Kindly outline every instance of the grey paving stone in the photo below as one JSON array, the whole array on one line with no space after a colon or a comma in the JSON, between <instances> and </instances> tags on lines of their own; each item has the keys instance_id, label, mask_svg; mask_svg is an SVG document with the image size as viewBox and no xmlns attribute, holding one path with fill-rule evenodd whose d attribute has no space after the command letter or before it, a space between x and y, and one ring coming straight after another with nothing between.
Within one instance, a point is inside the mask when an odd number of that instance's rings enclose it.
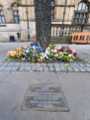
<instances>
[{"instance_id":1,"label":"grey paving stone","mask_svg":"<svg viewBox=\"0 0 90 120\"><path fill-rule=\"evenodd\" d=\"M26 64L25 62L25 66L24 64L23 66L25 70L25 71L29 71L33 69L32 68L31 64L27 64L29 63Z\"/></svg>"},{"instance_id":2,"label":"grey paving stone","mask_svg":"<svg viewBox=\"0 0 90 120\"><path fill-rule=\"evenodd\" d=\"M49 72L49 69L47 64L42 64L43 68L44 73L45 72Z\"/></svg>"},{"instance_id":3,"label":"grey paving stone","mask_svg":"<svg viewBox=\"0 0 90 120\"><path fill-rule=\"evenodd\" d=\"M72 63L71 66L72 67L74 72L79 72L80 70L79 64L77 63Z\"/></svg>"},{"instance_id":4,"label":"grey paving stone","mask_svg":"<svg viewBox=\"0 0 90 120\"><path fill-rule=\"evenodd\" d=\"M2 70L5 72L9 72L12 71L12 68L10 67L6 67Z\"/></svg>"},{"instance_id":5,"label":"grey paving stone","mask_svg":"<svg viewBox=\"0 0 90 120\"><path fill-rule=\"evenodd\" d=\"M0 67L4 66L2 65L4 64L0 63Z\"/></svg>"},{"instance_id":6,"label":"grey paving stone","mask_svg":"<svg viewBox=\"0 0 90 120\"><path fill-rule=\"evenodd\" d=\"M29 63L24 63L25 67L31 67L31 64Z\"/></svg>"},{"instance_id":7,"label":"grey paving stone","mask_svg":"<svg viewBox=\"0 0 90 120\"><path fill-rule=\"evenodd\" d=\"M31 64L31 70L33 71L37 71L37 65L33 64Z\"/></svg>"},{"instance_id":8,"label":"grey paving stone","mask_svg":"<svg viewBox=\"0 0 90 120\"><path fill-rule=\"evenodd\" d=\"M86 63L85 65L86 67L90 67L90 64Z\"/></svg>"},{"instance_id":9,"label":"grey paving stone","mask_svg":"<svg viewBox=\"0 0 90 120\"><path fill-rule=\"evenodd\" d=\"M63 63L59 63L60 70L61 72L65 71L65 68Z\"/></svg>"},{"instance_id":10,"label":"grey paving stone","mask_svg":"<svg viewBox=\"0 0 90 120\"><path fill-rule=\"evenodd\" d=\"M13 69L10 67L1 67L0 70L0 72L9 72Z\"/></svg>"},{"instance_id":11,"label":"grey paving stone","mask_svg":"<svg viewBox=\"0 0 90 120\"><path fill-rule=\"evenodd\" d=\"M78 68L74 67L73 68L73 72L79 72L80 70Z\"/></svg>"},{"instance_id":12,"label":"grey paving stone","mask_svg":"<svg viewBox=\"0 0 90 120\"><path fill-rule=\"evenodd\" d=\"M80 63L81 62L77 63L76 62L74 63L50 63L46 64L44 63L40 64L40 63L35 64L25 63L11 62L12 63L5 62L1 63L0 61L0 71L12 71L10 72L18 71L23 72L23 71L27 72L32 71L38 72L36 71L42 72L46 72L44 71L49 72L90 72L90 64Z\"/></svg>"},{"instance_id":13,"label":"grey paving stone","mask_svg":"<svg viewBox=\"0 0 90 120\"><path fill-rule=\"evenodd\" d=\"M70 63L67 68L68 73L69 72L73 72L74 70L71 65Z\"/></svg>"},{"instance_id":14,"label":"grey paving stone","mask_svg":"<svg viewBox=\"0 0 90 120\"><path fill-rule=\"evenodd\" d=\"M20 67L18 71L23 72L25 72L25 67Z\"/></svg>"},{"instance_id":15,"label":"grey paving stone","mask_svg":"<svg viewBox=\"0 0 90 120\"><path fill-rule=\"evenodd\" d=\"M15 63L11 63L13 62L7 64L9 65L6 66L12 66L10 67L15 66Z\"/></svg>"},{"instance_id":16,"label":"grey paving stone","mask_svg":"<svg viewBox=\"0 0 90 120\"><path fill-rule=\"evenodd\" d=\"M15 66L11 68L10 72L14 72L18 71L19 68L16 66Z\"/></svg>"},{"instance_id":17,"label":"grey paving stone","mask_svg":"<svg viewBox=\"0 0 90 120\"><path fill-rule=\"evenodd\" d=\"M9 71L14 72L19 71L20 65L20 63L18 63L14 62L16 63L12 62L10 63L8 63L7 67L11 67L11 70Z\"/></svg>"},{"instance_id":18,"label":"grey paving stone","mask_svg":"<svg viewBox=\"0 0 90 120\"><path fill-rule=\"evenodd\" d=\"M42 64L37 63L39 64L31 64L31 71L36 71L34 72L40 71L38 72L43 71L43 69L41 65Z\"/></svg>"},{"instance_id":19,"label":"grey paving stone","mask_svg":"<svg viewBox=\"0 0 90 120\"><path fill-rule=\"evenodd\" d=\"M21 63L14 62L10 62L9 61L8 66L19 66L20 64Z\"/></svg>"},{"instance_id":20,"label":"grey paving stone","mask_svg":"<svg viewBox=\"0 0 90 120\"><path fill-rule=\"evenodd\" d=\"M87 109L84 114L84 120L90 120L90 110Z\"/></svg>"},{"instance_id":21,"label":"grey paving stone","mask_svg":"<svg viewBox=\"0 0 90 120\"><path fill-rule=\"evenodd\" d=\"M0 67L0 72L3 72L4 71L4 67Z\"/></svg>"},{"instance_id":22,"label":"grey paving stone","mask_svg":"<svg viewBox=\"0 0 90 120\"><path fill-rule=\"evenodd\" d=\"M24 71L27 72L28 72L32 71L30 67L25 67Z\"/></svg>"},{"instance_id":23,"label":"grey paving stone","mask_svg":"<svg viewBox=\"0 0 90 120\"><path fill-rule=\"evenodd\" d=\"M8 63L2 63L2 65L0 67L0 71L2 71L8 68L8 66L7 68Z\"/></svg>"},{"instance_id":24,"label":"grey paving stone","mask_svg":"<svg viewBox=\"0 0 90 120\"><path fill-rule=\"evenodd\" d=\"M24 66L27 64L23 63L19 63L21 64L17 67L19 67L18 71L22 72L26 70L24 69L28 66Z\"/></svg>"},{"instance_id":25,"label":"grey paving stone","mask_svg":"<svg viewBox=\"0 0 90 120\"><path fill-rule=\"evenodd\" d=\"M7 64L9 63L5 62L1 64L4 66L2 67L5 67L9 65Z\"/></svg>"},{"instance_id":26,"label":"grey paving stone","mask_svg":"<svg viewBox=\"0 0 90 120\"><path fill-rule=\"evenodd\" d=\"M69 66L70 68L70 64L69 63L65 63L65 65L63 62L64 70L66 72L67 72L70 70Z\"/></svg>"},{"instance_id":27,"label":"grey paving stone","mask_svg":"<svg viewBox=\"0 0 90 120\"><path fill-rule=\"evenodd\" d=\"M81 72L85 72L86 70L85 64L79 63L79 68Z\"/></svg>"},{"instance_id":28,"label":"grey paving stone","mask_svg":"<svg viewBox=\"0 0 90 120\"><path fill-rule=\"evenodd\" d=\"M32 69L30 65L29 66L25 66L24 69L25 73L26 72L32 71Z\"/></svg>"},{"instance_id":29,"label":"grey paving stone","mask_svg":"<svg viewBox=\"0 0 90 120\"><path fill-rule=\"evenodd\" d=\"M55 72L55 68L53 63L51 64L47 64L48 68L50 72Z\"/></svg>"},{"instance_id":30,"label":"grey paving stone","mask_svg":"<svg viewBox=\"0 0 90 120\"><path fill-rule=\"evenodd\" d=\"M54 66L56 72L59 72L60 70L60 68L59 63L55 63Z\"/></svg>"},{"instance_id":31,"label":"grey paving stone","mask_svg":"<svg viewBox=\"0 0 90 120\"><path fill-rule=\"evenodd\" d=\"M20 67L25 67L25 63L20 63Z\"/></svg>"},{"instance_id":32,"label":"grey paving stone","mask_svg":"<svg viewBox=\"0 0 90 120\"><path fill-rule=\"evenodd\" d=\"M90 67L86 67L86 72L90 72Z\"/></svg>"},{"instance_id":33,"label":"grey paving stone","mask_svg":"<svg viewBox=\"0 0 90 120\"><path fill-rule=\"evenodd\" d=\"M0 62L4 62L5 61L5 57L4 56L0 56Z\"/></svg>"},{"instance_id":34,"label":"grey paving stone","mask_svg":"<svg viewBox=\"0 0 90 120\"><path fill-rule=\"evenodd\" d=\"M39 71L43 72L44 70L43 64L41 64L37 63L36 65L37 71L38 71L41 72Z\"/></svg>"}]
</instances>

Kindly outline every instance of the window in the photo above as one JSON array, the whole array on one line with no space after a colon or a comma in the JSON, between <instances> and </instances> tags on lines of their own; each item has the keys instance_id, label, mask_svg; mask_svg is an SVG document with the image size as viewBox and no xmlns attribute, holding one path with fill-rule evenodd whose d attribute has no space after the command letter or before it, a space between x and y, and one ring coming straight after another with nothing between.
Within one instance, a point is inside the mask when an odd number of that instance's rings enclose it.
<instances>
[{"instance_id":1,"label":"window","mask_svg":"<svg viewBox=\"0 0 90 120\"><path fill-rule=\"evenodd\" d=\"M83 24L87 23L88 19L88 5L84 2L80 2L77 7L77 10L75 10L74 17L74 21L72 21L76 24Z\"/></svg>"},{"instance_id":2,"label":"window","mask_svg":"<svg viewBox=\"0 0 90 120\"><path fill-rule=\"evenodd\" d=\"M3 9L0 9L0 24L5 24L5 18L4 14Z\"/></svg>"},{"instance_id":3,"label":"window","mask_svg":"<svg viewBox=\"0 0 90 120\"><path fill-rule=\"evenodd\" d=\"M19 12L18 10L13 10L13 15L14 23L19 24L20 23L20 19Z\"/></svg>"},{"instance_id":4,"label":"window","mask_svg":"<svg viewBox=\"0 0 90 120\"><path fill-rule=\"evenodd\" d=\"M13 18L14 23L19 24L20 23L20 19L18 7L16 3L15 2L12 6Z\"/></svg>"},{"instance_id":5,"label":"window","mask_svg":"<svg viewBox=\"0 0 90 120\"><path fill-rule=\"evenodd\" d=\"M86 3L82 2L81 1L78 5L77 11L86 12L88 12L88 7Z\"/></svg>"}]
</instances>

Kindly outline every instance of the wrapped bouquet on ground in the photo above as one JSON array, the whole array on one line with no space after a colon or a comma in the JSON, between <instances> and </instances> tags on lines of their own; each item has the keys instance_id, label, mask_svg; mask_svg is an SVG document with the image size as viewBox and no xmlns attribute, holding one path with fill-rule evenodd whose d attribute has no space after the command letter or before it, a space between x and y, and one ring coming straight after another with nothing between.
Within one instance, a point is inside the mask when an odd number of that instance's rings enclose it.
<instances>
[{"instance_id":1,"label":"wrapped bouquet on ground","mask_svg":"<svg viewBox=\"0 0 90 120\"><path fill-rule=\"evenodd\" d=\"M47 48L45 49L42 48L39 43L31 43L31 45L29 47L25 48L17 48L14 50L8 51L7 57L10 59L16 60L25 61L33 63L37 63L40 62L38 63L49 62L73 62L77 60L78 58L78 56L76 50L67 46L63 46L58 48L53 44L49 44Z\"/></svg>"}]
</instances>

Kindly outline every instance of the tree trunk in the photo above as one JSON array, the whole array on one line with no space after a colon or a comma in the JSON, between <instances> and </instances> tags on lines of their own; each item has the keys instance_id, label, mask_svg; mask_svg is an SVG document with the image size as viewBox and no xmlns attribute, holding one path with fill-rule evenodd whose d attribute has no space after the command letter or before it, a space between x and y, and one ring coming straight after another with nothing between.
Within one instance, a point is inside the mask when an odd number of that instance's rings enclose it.
<instances>
[{"instance_id":1,"label":"tree trunk","mask_svg":"<svg viewBox=\"0 0 90 120\"><path fill-rule=\"evenodd\" d=\"M36 35L37 41L40 41L38 42L42 45L41 46L45 48L48 44L50 40L51 34L51 0L34 0L35 4L35 10L36 24Z\"/></svg>"}]
</instances>

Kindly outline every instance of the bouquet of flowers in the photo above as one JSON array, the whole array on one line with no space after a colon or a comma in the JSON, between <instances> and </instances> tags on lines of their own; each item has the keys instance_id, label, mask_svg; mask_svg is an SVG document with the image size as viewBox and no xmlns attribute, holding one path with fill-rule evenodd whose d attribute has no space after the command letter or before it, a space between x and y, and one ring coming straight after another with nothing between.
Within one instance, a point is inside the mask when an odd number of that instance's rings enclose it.
<instances>
[{"instance_id":1,"label":"bouquet of flowers","mask_svg":"<svg viewBox=\"0 0 90 120\"><path fill-rule=\"evenodd\" d=\"M41 47L39 43L32 43L29 47L25 48L17 48L14 50L9 51L7 57L8 55L8 58L12 59L23 60L23 59L29 62L35 63L40 62L40 63L45 62L54 62L58 61L65 62L72 62L78 59L77 53L75 49L65 46L58 48L53 44L49 44L49 45L45 50Z\"/></svg>"},{"instance_id":2,"label":"bouquet of flowers","mask_svg":"<svg viewBox=\"0 0 90 120\"><path fill-rule=\"evenodd\" d=\"M20 61L23 57L24 59L24 48L17 48L14 50L8 51L7 56L12 59L20 59Z\"/></svg>"}]
</instances>

